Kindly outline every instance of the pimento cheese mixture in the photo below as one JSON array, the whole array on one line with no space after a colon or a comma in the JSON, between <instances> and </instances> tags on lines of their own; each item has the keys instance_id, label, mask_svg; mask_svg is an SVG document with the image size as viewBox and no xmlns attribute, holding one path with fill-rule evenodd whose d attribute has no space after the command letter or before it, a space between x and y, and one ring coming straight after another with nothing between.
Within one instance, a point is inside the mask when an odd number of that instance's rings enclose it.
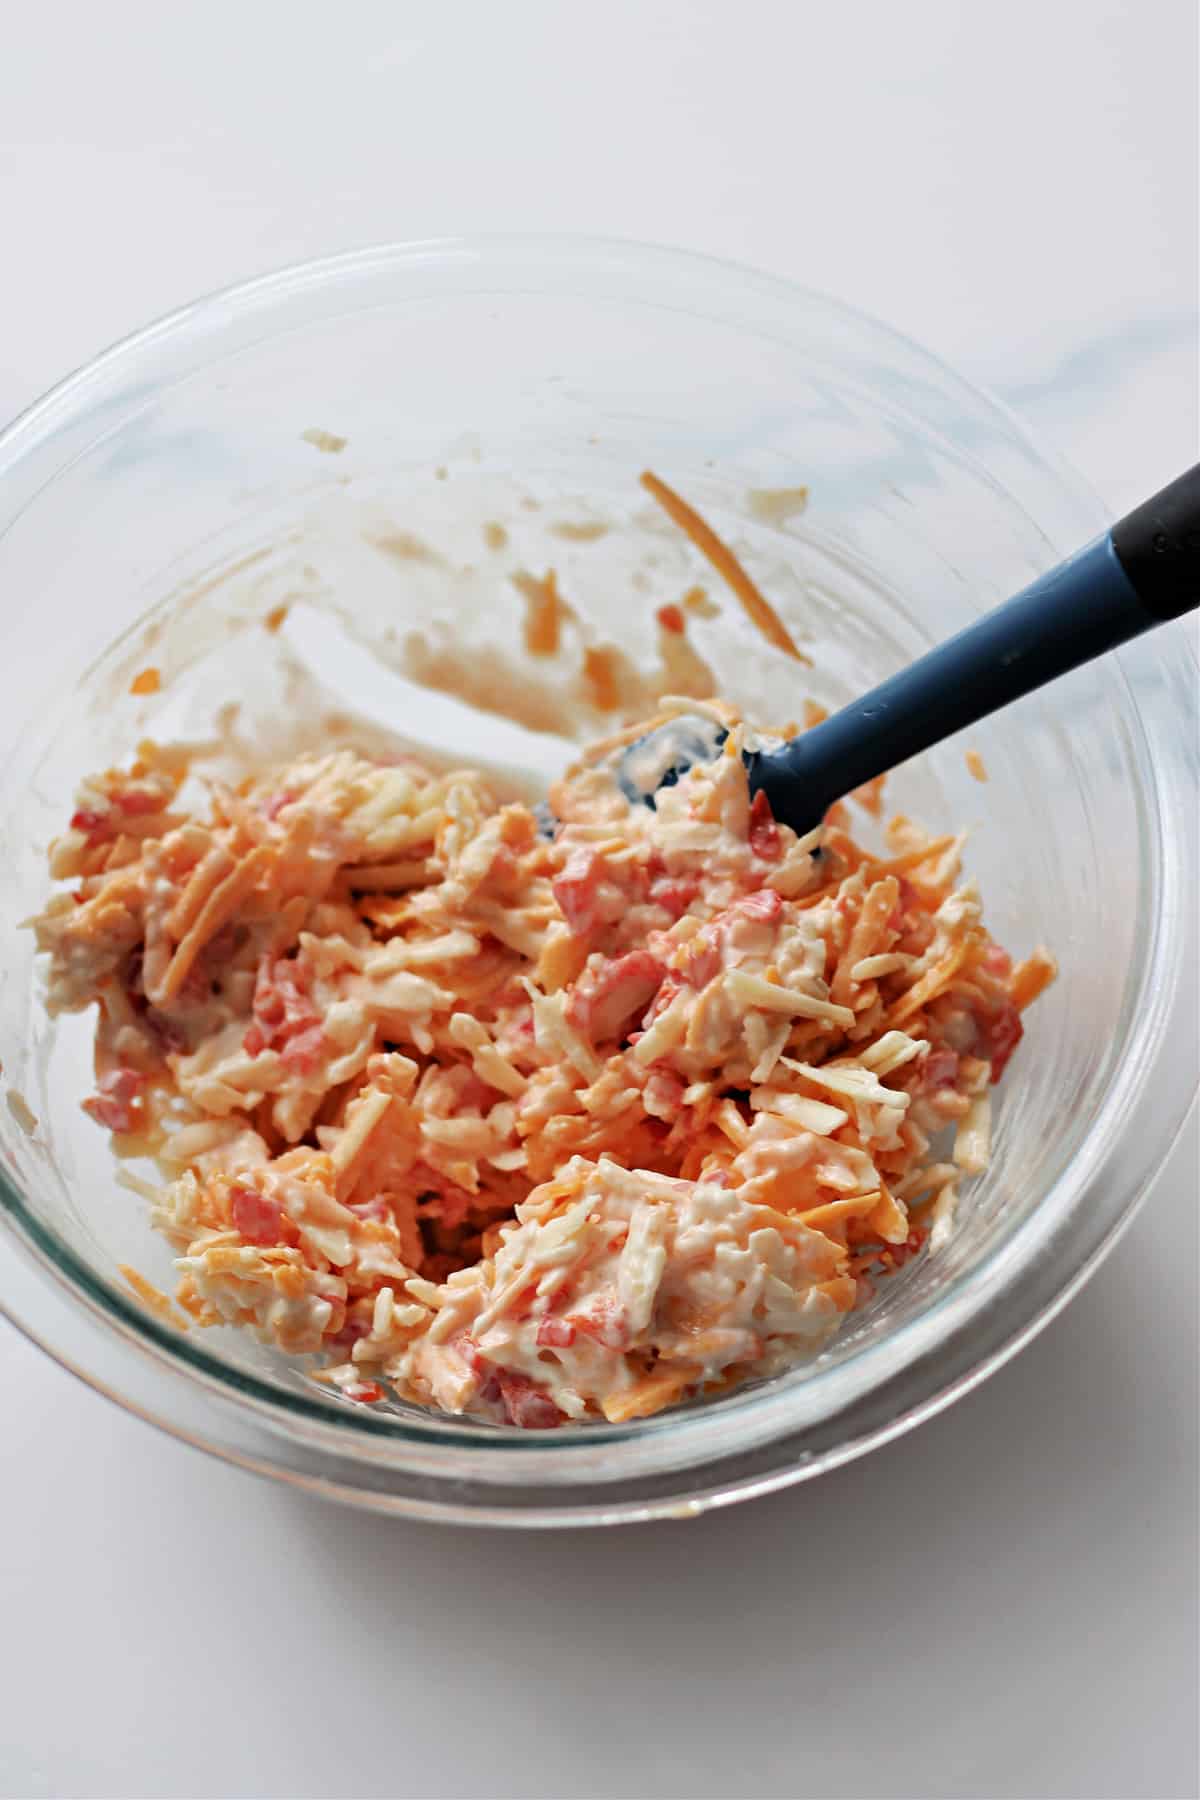
<instances>
[{"instance_id":1,"label":"pimento cheese mixture","mask_svg":"<svg viewBox=\"0 0 1200 1800\"><path fill-rule=\"evenodd\" d=\"M204 813L180 806L185 758L144 744L133 766L90 779L49 861L63 888L35 922L54 1014L98 1006L95 1094L83 1103L123 1154L157 1158L166 1184L150 1193L151 1219L178 1250L178 1306L194 1323L243 1325L290 1354L320 1356L319 1377L362 1404L392 1396L533 1429L597 1417L620 1422L787 1367L819 1347L879 1278L949 1233L959 1181L988 1162L990 1095L1022 1033L1021 1012L1054 974L1044 951L1017 967L985 931L975 887L958 885L960 843L893 819L880 855L853 840L844 806L802 840L750 798L741 752L747 731L729 707L687 699L590 752L550 791L551 829L523 804L498 804L480 773L374 762L340 749L231 786L209 783ZM673 715L701 711L730 731L722 752L643 805L626 799L613 778L612 752ZM954 1127L948 1160L930 1155L945 1127Z\"/></svg>"}]
</instances>

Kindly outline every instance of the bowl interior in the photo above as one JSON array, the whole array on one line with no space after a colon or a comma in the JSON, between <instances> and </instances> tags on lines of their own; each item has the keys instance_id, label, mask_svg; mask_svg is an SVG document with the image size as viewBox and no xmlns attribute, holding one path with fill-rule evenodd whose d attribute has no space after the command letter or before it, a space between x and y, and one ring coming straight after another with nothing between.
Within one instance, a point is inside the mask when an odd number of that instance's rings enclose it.
<instances>
[{"instance_id":1,"label":"bowl interior","mask_svg":"<svg viewBox=\"0 0 1200 1800\"><path fill-rule=\"evenodd\" d=\"M70 813L77 779L128 754L140 736L183 737L209 743L213 762L320 740L421 745L456 761L483 761L517 791L535 792L580 742L612 725L588 703L575 640L550 664L525 654L516 573L554 570L572 607L644 677L655 674L654 610L700 582L721 608L689 633L720 691L764 723L796 717L806 696L835 708L1020 586L1097 526L1096 512L1036 462L1015 426L925 357L828 302L692 272L596 253L584 264L531 251L421 254L268 284L161 332L48 407L11 453L0 575L12 608L5 740L0 1048L5 1080L37 1118L32 1136L10 1110L0 1116L15 1205L65 1266L87 1271L98 1302L127 1318L116 1265L128 1262L169 1291L171 1258L78 1102L89 1089L90 1019L49 1024L40 1007L31 936L17 925L44 902L46 845ZM971 733L989 776L980 786L956 740L892 777L888 803L939 830L969 829L968 872L980 881L990 930L1016 955L1045 942L1062 963L1000 1090L992 1169L964 1192L954 1241L885 1285L820 1358L770 1385L805 1391L817 1416L839 1405L836 1371L886 1341L890 1363L904 1358L905 1329L985 1269L1004 1283L1004 1247L1082 1153L1140 1005L1159 854L1138 720L1116 663L1085 670ZM678 486L735 546L815 664L800 670L759 640L717 580L636 484L646 466ZM364 1421L276 1353L228 1330L179 1341L176 1359L361 1431ZM133 698L130 677L148 664L162 671L162 692ZM440 1429L397 1403L396 1431ZM54 699L26 721L30 693L49 683ZM762 497L806 485L808 504ZM263 623L281 605L289 612L278 632Z\"/></svg>"}]
</instances>

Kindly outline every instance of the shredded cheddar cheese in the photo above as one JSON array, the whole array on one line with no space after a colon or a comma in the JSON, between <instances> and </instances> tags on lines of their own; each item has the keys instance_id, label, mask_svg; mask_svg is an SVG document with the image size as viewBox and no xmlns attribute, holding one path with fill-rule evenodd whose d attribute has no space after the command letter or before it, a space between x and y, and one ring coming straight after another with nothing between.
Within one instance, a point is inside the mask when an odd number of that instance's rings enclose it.
<instances>
[{"instance_id":1,"label":"shredded cheddar cheese","mask_svg":"<svg viewBox=\"0 0 1200 1800\"><path fill-rule=\"evenodd\" d=\"M121 1272L142 1303L177 1327L242 1326L291 1355L321 1357L320 1379L352 1404L402 1399L536 1430L594 1418L623 1422L790 1367L817 1350L874 1282L947 1240L968 1185L991 1153L991 1087L1021 1036L1021 1014L1055 974L1044 950L1016 966L987 934L974 886L958 884L961 841L894 819L881 855L852 839L844 814L801 840L750 801L737 713L711 699L690 703L729 733L723 752L658 790L653 809L625 798L613 757L679 708L615 732L550 789L550 827L525 806L497 802L481 774L370 760L336 748L211 791L207 811L179 805L188 759L143 742L131 767L91 777L49 859L59 889L35 923L52 1013L96 1008L96 1090L83 1104L123 1153L156 1158L163 1183L130 1182L176 1253L176 1305L130 1268ZM561 601L551 575L527 588L536 645L552 650ZM601 649L587 651L596 706L617 710L616 678ZM682 637L685 607L659 612L663 634Z\"/></svg>"},{"instance_id":2,"label":"shredded cheddar cheese","mask_svg":"<svg viewBox=\"0 0 1200 1800\"><path fill-rule=\"evenodd\" d=\"M642 484L674 522L683 530L739 599L747 616L767 641L801 663L811 666L811 660L798 648L783 622L726 544L683 498L652 472L646 470L640 478Z\"/></svg>"}]
</instances>

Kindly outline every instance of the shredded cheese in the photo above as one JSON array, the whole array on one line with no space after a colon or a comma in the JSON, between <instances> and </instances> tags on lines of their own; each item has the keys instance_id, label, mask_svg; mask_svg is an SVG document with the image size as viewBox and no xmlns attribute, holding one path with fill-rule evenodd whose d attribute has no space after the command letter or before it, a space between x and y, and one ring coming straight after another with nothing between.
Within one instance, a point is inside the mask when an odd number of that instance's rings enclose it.
<instances>
[{"instance_id":1,"label":"shredded cheese","mask_svg":"<svg viewBox=\"0 0 1200 1800\"><path fill-rule=\"evenodd\" d=\"M1055 975L1043 949L1016 966L987 936L975 888L955 886L963 841L893 819L883 855L855 842L844 807L802 839L752 808L742 754L747 728L725 701L666 698L653 721L625 722L627 671L616 649L581 641L583 684L592 705L622 721L551 789L549 825L524 806L499 804L480 773L370 760L338 747L213 788L205 812L176 809L189 757L143 743L131 767L90 776L49 859L59 889L35 921L52 1013L97 1008L95 1090L83 1103L121 1152L155 1159L163 1183L126 1179L176 1253L177 1304L129 1267L121 1272L140 1301L164 1322L248 1328L290 1355L323 1357L317 1378L354 1405L406 1400L535 1430L591 1419L625 1422L788 1366L819 1349L874 1280L949 1239L964 1185L987 1168L993 1127L989 1089L1021 1035L1020 1015ZM659 789L652 809L626 798L613 759L650 730L699 711L727 734L723 752ZM673 491L649 473L642 482L721 574L771 645L803 661L790 635L728 549ZM519 576L530 652L555 657L571 614L551 573ZM714 610L698 588L656 610L664 656L686 649L686 620ZM12 1088L9 1112L30 1133L37 1122ZM952 1161L934 1147L953 1132Z\"/></svg>"}]
</instances>

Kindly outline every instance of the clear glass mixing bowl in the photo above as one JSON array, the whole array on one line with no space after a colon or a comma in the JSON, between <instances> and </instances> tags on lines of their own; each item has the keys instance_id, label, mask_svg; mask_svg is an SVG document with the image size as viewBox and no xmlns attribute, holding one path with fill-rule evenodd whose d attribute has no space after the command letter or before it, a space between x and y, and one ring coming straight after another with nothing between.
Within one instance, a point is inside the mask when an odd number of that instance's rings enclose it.
<instances>
[{"instance_id":1,"label":"clear glass mixing bowl","mask_svg":"<svg viewBox=\"0 0 1200 1800\"><path fill-rule=\"evenodd\" d=\"M88 1021L51 1028L40 1009L31 936L17 925L44 900L44 847L69 813L75 780L150 734L286 743L298 732L368 739L386 726L464 757L481 755L533 786L565 754L559 738L594 730L566 682L529 686L511 571L554 567L573 604L641 666L651 653L653 609L709 575L636 485L647 465L681 488L740 548L816 665L809 675L771 653L728 606L694 633L729 696L772 721L797 713L803 693L836 705L1005 596L1104 526L1099 506L999 408L911 344L832 301L758 274L675 252L608 242L488 238L384 248L296 269L200 302L128 340L54 390L0 438L0 577L6 609L0 1058L3 1066L0 1297L16 1322L86 1380L176 1434L252 1468L388 1511L502 1523L592 1522L691 1512L820 1472L909 1427L994 1369L1076 1290L1128 1219L1182 1123L1194 1086L1195 668L1183 634L1166 630L992 720L971 736L991 776L979 787L955 742L896 774L891 799L936 828L966 823L992 931L1017 953L1045 940L1063 966L1003 1084L992 1169L964 1200L952 1245L893 1280L816 1361L749 1391L631 1425L521 1435L403 1408L365 1411L318 1389L303 1369L234 1332L180 1335L143 1310L116 1273L127 1262L170 1289L170 1260L78 1102L88 1090ZM767 520L748 495L804 484L808 509ZM135 699L129 677L147 664L162 670L162 693ZM287 603L285 629L264 631L264 615ZM495 715L517 701L529 731Z\"/></svg>"}]
</instances>

